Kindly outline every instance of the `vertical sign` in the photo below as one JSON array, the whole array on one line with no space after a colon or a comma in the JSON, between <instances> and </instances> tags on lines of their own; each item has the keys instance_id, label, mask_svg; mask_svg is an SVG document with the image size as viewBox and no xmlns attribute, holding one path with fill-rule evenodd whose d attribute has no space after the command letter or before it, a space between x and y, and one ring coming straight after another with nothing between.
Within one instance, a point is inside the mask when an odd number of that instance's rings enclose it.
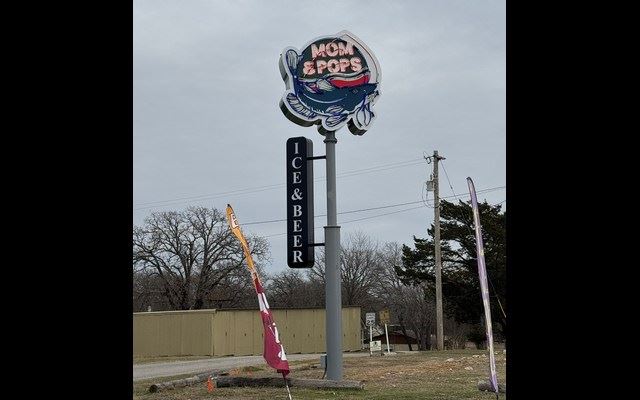
<instances>
[{"instance_id":1,"label":"vertical sign","mask_svg":"<svg viewBox=\"0 0 640 400\"><path fill-rule=\"evenodd\" d=\"M314 263L314 224L313 181L313 161L307 159L313 156L313 141L304 137L288 138L286 143L287 165L287 263L290 268L311 268Z\"/></svg>"}]
</instances>

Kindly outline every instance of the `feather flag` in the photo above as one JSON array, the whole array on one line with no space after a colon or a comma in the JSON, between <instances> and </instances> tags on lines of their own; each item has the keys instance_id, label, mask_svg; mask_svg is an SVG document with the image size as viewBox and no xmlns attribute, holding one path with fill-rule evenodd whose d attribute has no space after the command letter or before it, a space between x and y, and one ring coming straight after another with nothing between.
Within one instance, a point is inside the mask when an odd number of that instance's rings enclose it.
<instances>
[{"instance_id":1,"label":"feather flag","mask_svg":"<svg viewBox=\"0 0 640 400\"><path fill-rule=\"evenodd\" d=\"M494 352L489 293L488 287L486 267L485 262L481 227L480 222L479 210L475 188L472 180L468 176L467 181L471 198L473 212L476 241L477 258L479 278L482 298L484 308L486 324L486 331L489 354L490 368L490 380L493 391L497 394L499 390L496 371Z\"/></svg>"},{"instance_id":2,"label":"feather flag","mask_svg":"<svg viewBox=\"0 0 640 400\"><path fill-rule=\"evenodd\" d=\"M285 377L290 371L284 348L280 341L278 331L270 309L262 286L253 261L248 244L241 230L235 215L231 206L228 204L226 210L227 219L232 232L241 243L256 292L260 309L260 314L263 322L264 332L264 347L263 356L268 365L274 368Z\"/></svg>"}]
</instances>

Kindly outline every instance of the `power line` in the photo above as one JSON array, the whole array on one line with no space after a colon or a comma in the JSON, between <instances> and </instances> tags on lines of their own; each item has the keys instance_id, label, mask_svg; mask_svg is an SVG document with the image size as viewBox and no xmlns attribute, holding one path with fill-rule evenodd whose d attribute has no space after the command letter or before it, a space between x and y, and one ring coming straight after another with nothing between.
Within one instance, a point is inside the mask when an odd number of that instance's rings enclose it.
<instances>
[{"instance_id":1,"label":"power line","mask_svg":"<svg viewBox=\"0 0 640 400\"><path fill-rule=\"evenodd\" d=\"M376 210L380 209L396 207L407 205L417 204L422 202L422 199L417 201L400 203L394 204L368 208L346 211L336 213L339 215L360 212ZM284 218L282 219L276 219L250 222L241 224L244 226L251 225L255 225L280 222L288 221ZM486 193L498 190L505 188L505 186L500 186L498 187L488 188L477 191L478 194L482 193ZM440 198L442 199L456 197L456 199L458 195L463 196L463 194L458 194L457 196L454 192L454 196L445 196ZM327 215L325 214L314 215L316 219Z\"/></svg>"},{"instance_id":2,"label":"power line","mask_svg":"<svg viewBox=\"0 0 640 400\"><path fill-rule=\"evenodd\" d=\"M429 205L427 201L428 197L428 188L426 183L425 183L421 185L421 193L422 201L426 207L433 208L435 207L430 205ZM426 196L425 198L425 194L426 192Z\"/></svg>"},{"instance_id":3,"label":"power line","mask_svg":"<svg viewBox=\"0 0 640 400\"><path fill-rule=\"evenodd\" d=\"M223 192L207 195L203 195L184 197L165 200L160 200L156 201L146 202L135 204L138 205L157 205L160 203L167 203L180 202L183 200L200 200L215 197L243 192L248 190L252 190L259 191L277 187L284 186L284 184L275 184L271 185L261 186ZM136 209L154 208L152 207L141 207Z\"/></svg>"},{"instance_id":4,"label":"power line","mask_svg":"<svg viewBox=\"0 0 640 400\"><path fill-rule=\"evenodd\" d=\"M496 290L493 284L487 270L486 276L489 283L495 294L495 297L498 302L498 304L503 315L505 319L507 318L504 310L501 303ZM455 192L452 185L445 168L443 163L441 163L444 172L447 180L451 189L455 197ZM501 202L494 205L494 206L499 205L505 202L507 200L506 199ZM467 226L473 238L474 232ZM459 201L457 198L456 199Z\"/></svg>"},{"instance_id":5,"label":"power line","mask_svg":"<svg viewBox=\"0 0 640 400\"><path fill-rule=\"evenodd\" d=\"M343 224L360 221L368 219L377 218L383 216L409 211L425 207L424 205L420 205L420 206L410 208L391 212L368 217L360 218L358 219L341 222L339 223Z\"/></svg>"},{"instance_id":6,"label":"power line","mask_svg":"<svg viewBox=\"0 0 640 400\"><path fill-rule=\"evenodd\" d=\"M382 209L415 204L422 202L422 200L417 201L400 203L368 208L346 211L337 213L340 215ZM418 207L381 214L360 219L342 222L345 223L355 222L361 220L375 218L392 214L402 212L413 210L425 206L420 206ZM242 226L263 224L287 221L286 217L285 219L277 219L244 223L243 222ZM500 186L498 187L488 188L477 191L477 193L487 193L505 188L505 186ZM264 238L286 235L286 231L285 233L281 233L263 236ZM315 218L326 216L326 214L322 214L320 215L316 215ZM440 198L451 198L454 196L446 196ZM314 229L324 229L321 227L317 227Z\"/></svg>"},{"instance_id":7,"label":"power line","mask_svg":"<svg viewBox=\"0 0 640 400\"><path fill-rule=\"evenodd\" d=\"M286 184L283 183L279 184L275 184L234 190L206 195L190 196L171 199L139 203L135 205L144 207L136 207L134 210L138 210L154 208L184 203L190 201L200 201L230 195L240 195L254 193L286 186ZM398 162L360 169L345 172L337 175L338 178L349 177L369 173L410 166L422 164L422 159L413 159L405 161ZM317 182L322 181L326 178L322 176L313 180Z\"/></svg>"},{"instance_id":8,"label":"power line","mask_svg":"<svg viewBox=\"0 0 640 400\"><path fill-rule=\"evenodd\" d=\"M395 207L406 205L415 204L419 202L411 202L401 203L389 205L354 210L336 213L339 214L347 214L374 210ZM285 219L281 219L265 221L251 222L247 223L243 223L243 225L252 225L268 223L279 222L287 221L286 217ZM314 215L316 219L327 215L325 214Z\"/></svg>"},{"instance_id":9,"label":"power line","mask_svg":"<svg viewBox=\"0 0 640 400\"><path fill-rule=\"evenodd\" d=\"M445 176L448 182L452 192L454 195L455 197L455 192L453 188L452 184L448 176L446 169L442 160L441 161L441 165L445 174ZM456 200L458 200L456 196Z\"/></svg>"},{"instance_id":10,"label":"power line","mask_svg":"<svg viewBox=\"0 0 640 400\"><path fill-rule=\"evenodd\" d=\"M352 220L344 221L340 221L339 224L346 224L350 223L364 220L369 219L400 213L413 210L420 208L425 208L424 204L416 207L412 207L407 209L395 211L367 217ZM271 237L282 236L286 235L286 231L285 233L281 233L268 235L262 237L266 238ZM323 229L323 227L315 227L314 231L315 230ZM246 223L242 225L247 225Z\"/></svg>"}]
</instances>

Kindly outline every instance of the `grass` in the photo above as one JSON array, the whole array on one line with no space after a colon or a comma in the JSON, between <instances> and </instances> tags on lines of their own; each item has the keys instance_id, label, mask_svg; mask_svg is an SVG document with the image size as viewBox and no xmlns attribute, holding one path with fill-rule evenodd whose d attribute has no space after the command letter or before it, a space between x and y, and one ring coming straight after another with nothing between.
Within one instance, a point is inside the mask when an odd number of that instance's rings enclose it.
<instances>
[{"instance_id":1,"label":"grass","mask_svg":"<svg viewBox=\"0 0 640 400\"><path fill-rule=\"evenodd\" d=\"M477 380L488 380L488 358L485 350L457 350L404 353L392 356L380 356L344 359L344 379L361 380L365 385L365 391L347 390L314 390L291 388L292 397L296 400L342 399L351 400L360 399L379 400L449 399L472 400L494 400L496 395L477 390ZM215 388L211 393L206 390L206 383L152 394L147 391L150 384L160 381L159 379L136 382L134 386L134 400L150 400L169 399L194 400L223 398L229 400L261 399L266 400L288 399L285 388ZM292 372L290 376L298 378L322 378L323 372L318 366L318 362L300 361L290 363ZM278 376L273 369L264 365L256 367L246 367L231 371L231 375L266 376ZM502 385L506 384L505 370L506 355L499 351L496 360L498 380ZM192 376L193 374L176 377L160 378L164 381ZM506 400L506 394L500 394L500 400Z\"/></svg>"}]
</instances>

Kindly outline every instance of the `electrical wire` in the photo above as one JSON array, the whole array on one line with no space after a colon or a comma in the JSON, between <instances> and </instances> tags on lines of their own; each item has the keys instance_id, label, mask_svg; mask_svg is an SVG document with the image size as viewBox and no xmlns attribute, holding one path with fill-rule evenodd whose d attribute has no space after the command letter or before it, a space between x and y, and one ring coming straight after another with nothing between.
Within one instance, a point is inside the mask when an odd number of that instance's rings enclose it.
<instances>
[{"instance_id":1,"label":"electrical wire","mask_svg":"<svg viewBox=\"0 0 640 400\"><path fill-rule=\"evenodd\" d=\"M443 160L441 160L440 163L445 174L445 176L448 182L452 192L454 195L455 197L455 192L453 188L452 184L447 173ZM456 200L459 201L459 200L456 196Z\"/></svg>"},{"instance_id":2,"label":"electrical wire","mask_svg":"<svg viewBox=\"0 0 640 400\"><path fill-rule=\"evenodd\" d=\"M270 190L286 186L286 183L282 183L241 189L205 195L181 197L172 199L153 201L149 202L137 203L136 206L142 206L133 209L140 210L180 204L190 201L198 201L205 200L232 195L241 195L248 194ZM422 159L414 159L392 163L344 172L336 175L337 178L342 178L355 176L370 173L422 164ZM314 179L315 182L323 181L326 177L322 176Z\"/></svg>"},{"instance_id":3,"label":"electrical wire","mask_svg":"<svg viewBox=\"0 0 640 400\"><path fill-rule=\"evenodd\" d=\"M397 207L405 205L417 204L423 201L425 199L416 201L400 203L375 207L346 211L336 213L340 215L361 212L387 208ZM255 225L280 222L288 221L285 217L281 219L276 219L243 223L243 226L251 225ZM497 187L489 188L478 191L477 193L486 193L498 190L505 188L505 186L501 186ZM325 214L314 215L316 219L327 215ZM452 198L454 196L445 196L440 198L442 199ZM455 196L461 196L464 194L459 194ZM428 203L426 207L430 207Z\"/></svg>"},{"instance_id":4,"label":"electrical wire","mask_svg":"<svg viewBox=\"0 0 640 400\"><path fill-rule=\"evenodd\" d=\"M340 215L361 212L376 210L381 209L397 207L405 205L411 205L423 202L422 200L411 202L407 202L394 204L367 208L336 213ZM277 219L244 223L243 222L242 226L263 224L287 221L286 217L285 219ZM369 219L389 215L395 213L408 211L424 207L422 206L411 208L390 213L386 213L364 218L365 219ZM505 188L505 186L500 186L499 187L487 188L476 192L478 193L487 193ZM263 236L265 238L281 236L286 235L286 231L285 233L272 234ZM346 223L355 222L362 219L357 220L347 221L341 223ZM315 218L326 216L326 214L322 214L320 215L316 215ZM444 198L450 198L454 196L445 196ZM321 226L314 229L323 229ZM429 207L428 203L426 206Z\"/></svg>"},{"instance_id":5,"label":"electrical wire","mask_svg":"<svg viewBox=\"0 0 640 400\"><path fill-rule=\"evenodd\" d=\"M488 271L486 275L495 295L496 300L497 299L500 309L505 319L507 318L504 310L501 303L496 290L489 276ZM452 192L455 197L455 191L449 178L445 168L444 165L443 161L440 161L443 170ZM468 225L467 227L470 232L471 236L474 236L475 234ZM506 201L506 199L501 202L495 205L503 204L502 203ZM456 196L456 200L459 202L460 201Z\"/></svg>"},{"instance_id":6,"label":"electrical wire","mask_svg":"<svg viewBox=\"0 0 640 400\"><path fill-rule=\"evenodd\" d=\"M425 207L422 205L419 206L410 208L391 212L387 213L380 214L372 216L345 221L339 221L338 223L341 225L364 220L376 218L389 215L405 212ZM281 233L261 236L265 238L287 235L286 231L285 233ZM314 231L315 230L323 229L323 227L315 227ZM247 225L246 223L242 225Z\"/></svg>"},{"instance_id":7,"label":"electrical wire","mask_svg":"<svg viewBox=\"0 0 640 400\"><path fill-rule=\"evenodd\" d=\"M402 210L394 211L393 212L385 213L373 216L356 219L347 221L341 221L338 223L345 224L360 221L368 219L377 218L383 216L395 214L413 210L424 207L423 205L419 205L419 206L406 209Z\"/></svg>"},{"instance_id":8,"label":"electrical wire","mask_svg":"<svg viewBox=\"0 0 640 400\"><path fill-rule=\"evenodd\" d=\"M404 205L409 205L418 203L419 201L414 202L408 202L389 205L374 207L362 209L353 210L342 212L337 213L338 215L354 213L374 210L388 208L396 207ZM277 222L283 222L288 220L286 219L277 219L279 220L262 221L243 223L243 225L252 225ZM326 214L315 215L315 218L319 218L328 215Z\"/></svg>"},{"instance_id":9,"label":"electrical wire","mask_svg":"<svg viewBox=\"0 0 640 400\"><path fill-rule=\"evenodd\" d=\"M424 183L421 188L421 191L422 201L426 207L433 208L435 208L435 206L432 206L427 202L428 198L428 192L427 183ZM426 196L425 198L425 194L426 192Z\"/></svg>"}]
</instances>

